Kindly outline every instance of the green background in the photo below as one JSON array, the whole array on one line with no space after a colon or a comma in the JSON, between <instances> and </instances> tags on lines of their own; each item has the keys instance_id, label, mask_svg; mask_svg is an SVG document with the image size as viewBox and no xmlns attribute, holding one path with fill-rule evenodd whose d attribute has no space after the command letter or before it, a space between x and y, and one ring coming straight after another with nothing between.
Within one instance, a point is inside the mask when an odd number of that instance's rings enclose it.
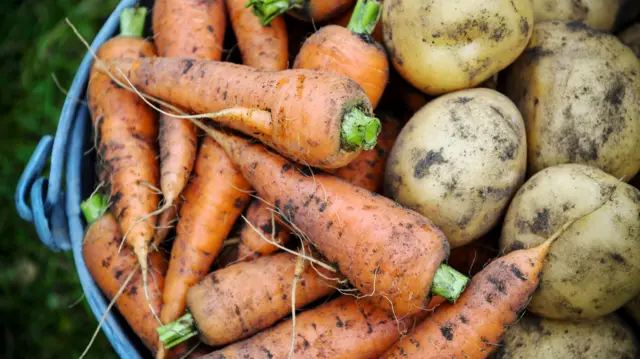
<instances>
[{"instance_id":1,"label":"green background","mask_svg":"<svg viewBox=\"0 0 640 359\"><path fill-rule=\"evenodd\" d=\"M84 298L70 253L52 253L40 243L32 226L19 218L13 204L13 196L18 178L41 136L54 133L65 96L52 79L54 73L63 88L68 88L85 51L82 45L65 22L65 17L69 18L84 36L91 41L107 17L117 4L118 0L31 0L19 1L7 0L3 4L0 26L3 40L0 49L0 73L6 86L1 93L2 130L0 134L0 198L2 202L0 218L1 243L0 248L0 313L2 320L0 358L78 358L88 343L97 325ZM115 353L101 331L86 358L116 358Z\"/></svg>"}]
</instances>

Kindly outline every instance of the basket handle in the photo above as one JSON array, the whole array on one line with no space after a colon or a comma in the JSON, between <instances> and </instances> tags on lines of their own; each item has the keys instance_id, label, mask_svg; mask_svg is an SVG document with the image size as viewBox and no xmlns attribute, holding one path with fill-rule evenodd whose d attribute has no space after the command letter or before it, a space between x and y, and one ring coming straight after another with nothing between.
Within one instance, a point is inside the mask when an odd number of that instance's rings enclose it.
<instances>
[{"instance_id":1,"label":"basket handle","mask_svg":"<svg viewBox=\"0 0 640 359\"><path fill-rule=\"evenodd\" d=\"M47 135L42 138L33 153L19 180L15 194L15 203L17 211L21 218L28 222L33 222L40 240L52 251L66 251L71 249L71 244L69 239L64 202L60 190L60 185L62 178L62 170L64 151L53 151L49 179L40 175L45 166L55 144L54 138ZM29 197L31 205L26 202ZM47 200L53 201L48 205Z\"/></svg>"}]
</instances>

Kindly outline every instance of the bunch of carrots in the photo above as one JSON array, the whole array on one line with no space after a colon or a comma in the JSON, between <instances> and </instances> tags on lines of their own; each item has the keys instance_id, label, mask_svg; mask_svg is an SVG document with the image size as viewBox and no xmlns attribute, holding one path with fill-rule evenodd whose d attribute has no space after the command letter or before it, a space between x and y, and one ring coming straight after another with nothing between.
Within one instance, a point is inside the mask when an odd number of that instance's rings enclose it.
<instances>
[{"instance_id":1,"label":"bunch of carrots","mask_svg":"<svg viewBox=\"0 0 640 359\"><path fill-rule=\"evenodd\" d=\"M454 260L446 236L427 218L380 195L387 155L413 106L397 105L397 94L391 91L388 55L379 41L380 0L214 0L206 1L156 0L151 14L141 7L126 9L121 14L121 32L97 51L87 88L98 159L96 165L100 181L94 193L81 206L88 224L83 255L92 276L155 358L485 358L493 351L506 325L513 323L537 286L543 260L556 235L539 247L519 250L502 257L485 256L487 265L472 274L464 264L453 268L446 263L466 263L465 258ZM150 14L153 36L142 37Z\"/></svg>"}]
</instances>

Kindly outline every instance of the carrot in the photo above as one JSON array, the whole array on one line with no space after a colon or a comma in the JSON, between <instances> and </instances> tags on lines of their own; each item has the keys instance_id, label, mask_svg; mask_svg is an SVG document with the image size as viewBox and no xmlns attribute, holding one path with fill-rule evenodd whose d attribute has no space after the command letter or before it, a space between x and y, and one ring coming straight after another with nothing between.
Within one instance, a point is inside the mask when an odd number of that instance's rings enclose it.
<instances>
[{"instance_id":1,"label":"carrot","mask_svg":"<svg viewBox=\"0 0 640 359\"><path fill-rule=\"evenodd\" d=\"M242 172L259 196L275 206L285 219L307 235L310 241L331 263L335 263L352 285L363 293L375 296L378 305L389 308L389 303L399 317L418 312L429 301L431 293L442 296L451 301L455 300L464 289L469 279L442 263L449 253L449 244L443 233L426 218L411 210L400 206L392 200L357 187L329 174L319 174L309 177L294 169L292 164L258 144L254 144L243 138L223 133L213 129L207 129L207 133L221 145Z\"/></svg>"},{"instance_id":2,"label":"carrot","mask_svg":"<svg viewBox=\"0 0 640 359\"><path fill-rule=\"evenodd\" d=\"M194 177L187 186L184 192L184 202L180 211L181 218L177 226L177 237L172 249L163 297L164 305L161 314L161 319L164 324L174 321L184 314L188 289L205 276L220 250L236 219L240 215L249 199L248 191L250 187L220 146L208 137L202 143L194 169Z\"/></svg>"},{"instance_id":3,"label":"carrot","mask_svg":"<svg viewBox=\"0 0 640 359\"><path fill-rule=\"evenodd\" d=\"M355 0L248 0L247 7L251 6L253 12L260 20L261 24L267 25L280 15L285 13L298 19L310 22L324 22L338 16L350 8Z\"/></svg>"},{"instance_id":4,"label":"carrot","mask_svg":"<svg viewBox=\"0 0 640 359\"><path fill-rule=\"evenodd\" d=\"M141 266L145 292L148 290L147 281L148 248L155 231L155 214L160 198L154 189L159 186L157 153L155 141L158 133L156 113L141 100L137 95L119 87L100 70L102 62L95 61L92 67L88 85L88 102L92 120L98 140L99 169L102 173L98 176L107 180L111 186L110 190L114 213L127 243L132 247ZM120 18L121 34L105 42L96 52L100 61L119 58L153 57L156 53L154 45L141 37L146 13L146 7L124 9Z\"/></svg>"},{"instance_id":5,"label":"carrot","mask_svg":"<svg viewBox=\"0 0 640 359\"><path fill-rule=\"evenodd\" d=\"M135 272L129 281L121 295L116 300L116 306L129 325L140 338L146 347L155 352L158 348L157 322L147 303L147 300L141 290L143 283L138 268L138 261L131 249L127 248L119 251L122 235L115 217L109 211L97 217L96 214L88 216L94 221L88 228L83 240L83 256L90 274L105 295L109 300L113 299L130 275ZM152 294L149 299L155 311L160 311L162 305L161 296L164 285L166 269L167 269L166 261L161 252L155 252L150 254L150 278L152 285ZM89 200L94 200L101 195L95 195Z\"/></svg>"},{"instance_id":6,"label":"carrot","mask_svg":"<svg viewBox=\"0 0 640 359\"><path fill-rule=\"evenodd\" d=\"M321 358L332 359L360 359L377 358L382 354L407 331L423 320L430 313L427 309L415 315L396 320L392 314L379 308L372 304L369 297L359 300L352 296L343 295L327 303L299 314L295 321L295 332L296 338L291 358L300 359L306 358L311 359ZM203 359L286 358L290 352L293 322L290 318L248 339L233 344L204 356Z\"/></svg>"},{"instance_id":7,"label":"carrot","mask_svg":"<svg viewBox=\"0 0 640 359\"><path fill-rule=\"evenodd\" d=\"M169 347L185 339L199 334L199 338L206 344L213 346L225 345L250 336L270 326L291 312L292 283L295 276L297 257L287 252L281 252L269 256L261 257L252 262L239 262L211 273L188 290L187 299L188 313L178 320L158 329L162 341ZM333 273L316 265L314 270L309 264L302 273L295 291L295 308L300 308L335 291L331 278L339 278Z\"/></svg>"},{"instance_id":8,"label":"carrot","mask_svg":"<svg viewBox=\"0 0 640 359\"><path fill-rule=\"evenodd\" d=\"M182 203L181 197L178 196L171 206L158 215L157 220L156 232L155 233L152 242L156 247L163 241L164 241L174 226L178 219L178 215L180 207Z\"/></svg>"},{"instance_id":9,"label":"carrot","mask_svg":"<svg viewBox=\"0 0 640 359\"><path fill-rule=\"evenodd\" d=\"M208 112L207 116L256 138L290 158L314 167L338 168L344 166L359 155L361 151L373 148L380 129L380 121L372 116L371 105L364 92L356 82L334 73L299 69L272 71L229 63L212 61L195 61L188 59L156 58L135 60L119 59L108 62L109 72L125 83L124 74L133 85L146 94L174 104L186 110L199 113ZM221 111L215 114L210 112Z\"/></svg>"},{"instance_id":10,"label":"carrot","mask_svg":"<svg viewBox=\"0 0 640 359\"><path fill-rule=\"evenodd\" d=\"M467 358L471 359L485 358L494 350L502 335L506 326L516 321L519 312L527 306L530 297L538 286L544 260L555 237L534 248L515 251L493 261L472 278L468 288L460 297L456 304L445 303L426 321L417 327L387 352L383 358Z\"/></svg>"},{"instance_id":11,"label":"carrot","mask_svg":"<svg viewBox=\"0 0 640 359\"><path fill-rule=\"evenodd\" d=\"M243 64L253 67L275 70L283 70L288 68L289 59L288 48L288 37L285 22L283 16L279 16L272 20L269 25L263 26L249 8L245 6L247 0L226 0L228 10L233 30L236 36L238 44L242 57Z\"/></svg>"},{"instance_id":12,"label":"carrot","mask_svg":"<svg viewBox=\"0 0 640 359\"><path fill-rule=\"evenodd\" d=\"M167 0L158 0L154 2L153 17L153 28L154 38L159 55L165 57L186 57L194 59L221 60L226 24L225 5L224 0L201 1ZM175 201L185 186L193 168L196 156L197 144L197 127L188 120L171 118L165 115L161 115L159 120L160 128L159 146L161 160L160 164L161 178L160 187L166 200L170 204Z\"/></svg>"},{"instance_id":13,"label":"carrot","mask_svg":"<svg viewBox=\"0 0 640 359\"><path fill-rule=\"evenodd\" d=\"M380 192L382 189L386 160L390 151L401 128L399 120L387 115L380 116L382 124L382 129L377 141L376 147L372 150L362 152L360 156L346 166L337 170L334 175L347 181L357 186L372 192Z\"/></svg>"},{"instance_id":14,"label":"carrot","mask_svg":"<svg viewBox=\"0 0 640 359\"><path fill-rule=\"evenodd\" d=\"M246 220L252 224L243 223L240 234L240 238L243 245L239 247L238 258L245 260L250 260L260 255L267 255L276 251L278 247L264 240L263 236L270 240L282 245L286 244L289 240L291 236L289 229L283 226L274 210L264 203L258 200L253 200L247 211Z\"/></svg>"},{"instance_id":15,"label":"carrot","mask_svg":"<svg viewBox=\"0 0 640 359\"><path fill-rule=\"evenodd\" d=\"M332 24L339 25L344 27L348 26L351 20L355 7L336 19L331 22ZM382 25L378 22L375 27L372 33L371 32L371 37L377 42L381 44L383 43L383 38ZM384 1L380 0L379 2L381 3Z\"/></svg>"},{"instance_id":16,"label":"carrot","mask_svg":"<svg viewBox=\"0 0 640 359\"><path fill-rule=\"evenodd\" d=\"M389 116L381 116L382 129L374 149L362 152L360 156L346 166L337 170L334 175L355 185L373 192L379 192L382 186L386 159L400 130L400 124L398 120ZM279 216L274 215L275 228L272 224L272 216L275 212L261 201L254 201L247 212L247 218L260 233L255 230L245 223L242 228L240 236L243 243L238 247L238 258L244 260L252 260L261 255L267 255L276 251L278 247L264 240L262 236L284 245L288 242L291 234L280 222ZM272 238L272 230L275 230L275 234Z\"/></svg>"},{"instance_id":17,"label":"carrot","mask_svg":"<svg viewBox=\"0 0 640 359\"><path fill-rule=\"evenodd\" d=\"M347 28L337 25L328 25L323 27L306 40L295 60L293 67L307 69L332 71L352 79L358 83L365 91L373 107L376 107L383 93L389 78L389 64L386 52L383 47L370 36L377 23L380 16L380 2L376 0L358 0Z\"/></svg>"}]
</instances>

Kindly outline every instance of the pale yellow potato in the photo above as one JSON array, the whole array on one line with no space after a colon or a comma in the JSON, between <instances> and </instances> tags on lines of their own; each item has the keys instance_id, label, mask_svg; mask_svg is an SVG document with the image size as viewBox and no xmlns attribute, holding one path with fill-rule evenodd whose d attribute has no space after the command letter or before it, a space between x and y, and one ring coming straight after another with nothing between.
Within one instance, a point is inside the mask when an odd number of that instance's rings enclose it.
<instances>
[{"instance_id":1,"label":"pale yellow potato","mask_svg":"<svg viewBox=\"0 0 640 359\"><path fill-rule=\"evenodd\" d=\"M624 176L624 181L628 181L640 170L640 63L633 52L613 35L591 29L580 23L564 23L556 21L548 21L535 24L532 38L524 53L504 74L506 81L505 92L518 106L527 126L529 174L533 174L547 167L563 163L579 163L595 166L618 178Z\"/></svg>"},{"instance_id":2,"label":"pale yellow potato","mask_svg":"<svg viewBox=\"0 0 640 359\"><path fill-rule=\"evenodd\" d=\"M399 134L388 158L385 174L385 191L387 195L407 207L415 210L428 218L445 233L452 247L460 247L487 233L499 220L510 200L524 180L526 169L526 138L523 120L514 104L505 96L494 90L482 88L464 90L438 97L427 104L414 114Z\"/></svg>"},{"instance_id":3,"label":"pale yellow potato","mask_svg":"<svg viewBox=\"0 0 640 359\"><path fill-rule=\"evenodd\" d=\"M391 0L383 2L382 18L384 42L394 65L403 78L425 93L435 95L473 87L483 82L513 62L524 49L531 35L533 24L533 10L530 0L435 0L427 1L405 0Z\"/></svg>"},{"instance_id":4,"label":"pale yellow potato","mask_svg":"<svg viewBox=\"0 0 640 359\"><path fill-rule=\"evenodd\" d=\"M578 323L539 318L528 313L520 320L506 329L502 343L489 359L633 359L638 357L640 348L632 330L618 315L614 314L595 320Z\"/></svg>"},{"instance_id":5,"label":"pale yellow potato","mask_svg":"<svg viewBox=\"0 0 640 359\"><path fill-rule=\"evenodd\" d=\"M548 20L557 20L567 22L580 21L593 28L605 31L613 31L618 25L625 23L636 15L638 11L638 0L532 0L534 15L534 20L536 23Z\"/></svg>"},{"instance_id":6,"label":"pale yellow potato","mask_svg":"<svg viewBox=\"0 0 640 359\"><path fill-rule=\"evenodd\" d=\"M532 0L534 12L534 18L535 22L540 22L545 20L576 21L581 21L590 26L596 29L610 31L614 26L620 5L620 0Z\"/></svg>"},{"instance_id":7,"label":"pale yellow potato","mask_svg":"<svg viewBox=\"0 0 640 359\"><path fill-rule=\"evenodd\" d=\"M640 21L630 26L621 32L617 35L620 40L626 45L630 47L634 52L636 56L640 58Z\"/></svg>"},{"instance_id":8,"label":"pale yellow potato","mask_svg":"<svg viewBox=\"0 0 640 359\"><path fill-rule=\"evenodd\" d=\"M503 253L540 244L568 222L586 215L573 224L553 243L543 269L539 287L532 297L528 310L542 317L567 320L591 319L606 315L618 309L640 292L640 190L594 167L576 164L564 164L547 168L527 180L514 197L505 216L500 241L500 249ZM602 204L594 213L588 214Z\"/></svg>"}]
</instances>

